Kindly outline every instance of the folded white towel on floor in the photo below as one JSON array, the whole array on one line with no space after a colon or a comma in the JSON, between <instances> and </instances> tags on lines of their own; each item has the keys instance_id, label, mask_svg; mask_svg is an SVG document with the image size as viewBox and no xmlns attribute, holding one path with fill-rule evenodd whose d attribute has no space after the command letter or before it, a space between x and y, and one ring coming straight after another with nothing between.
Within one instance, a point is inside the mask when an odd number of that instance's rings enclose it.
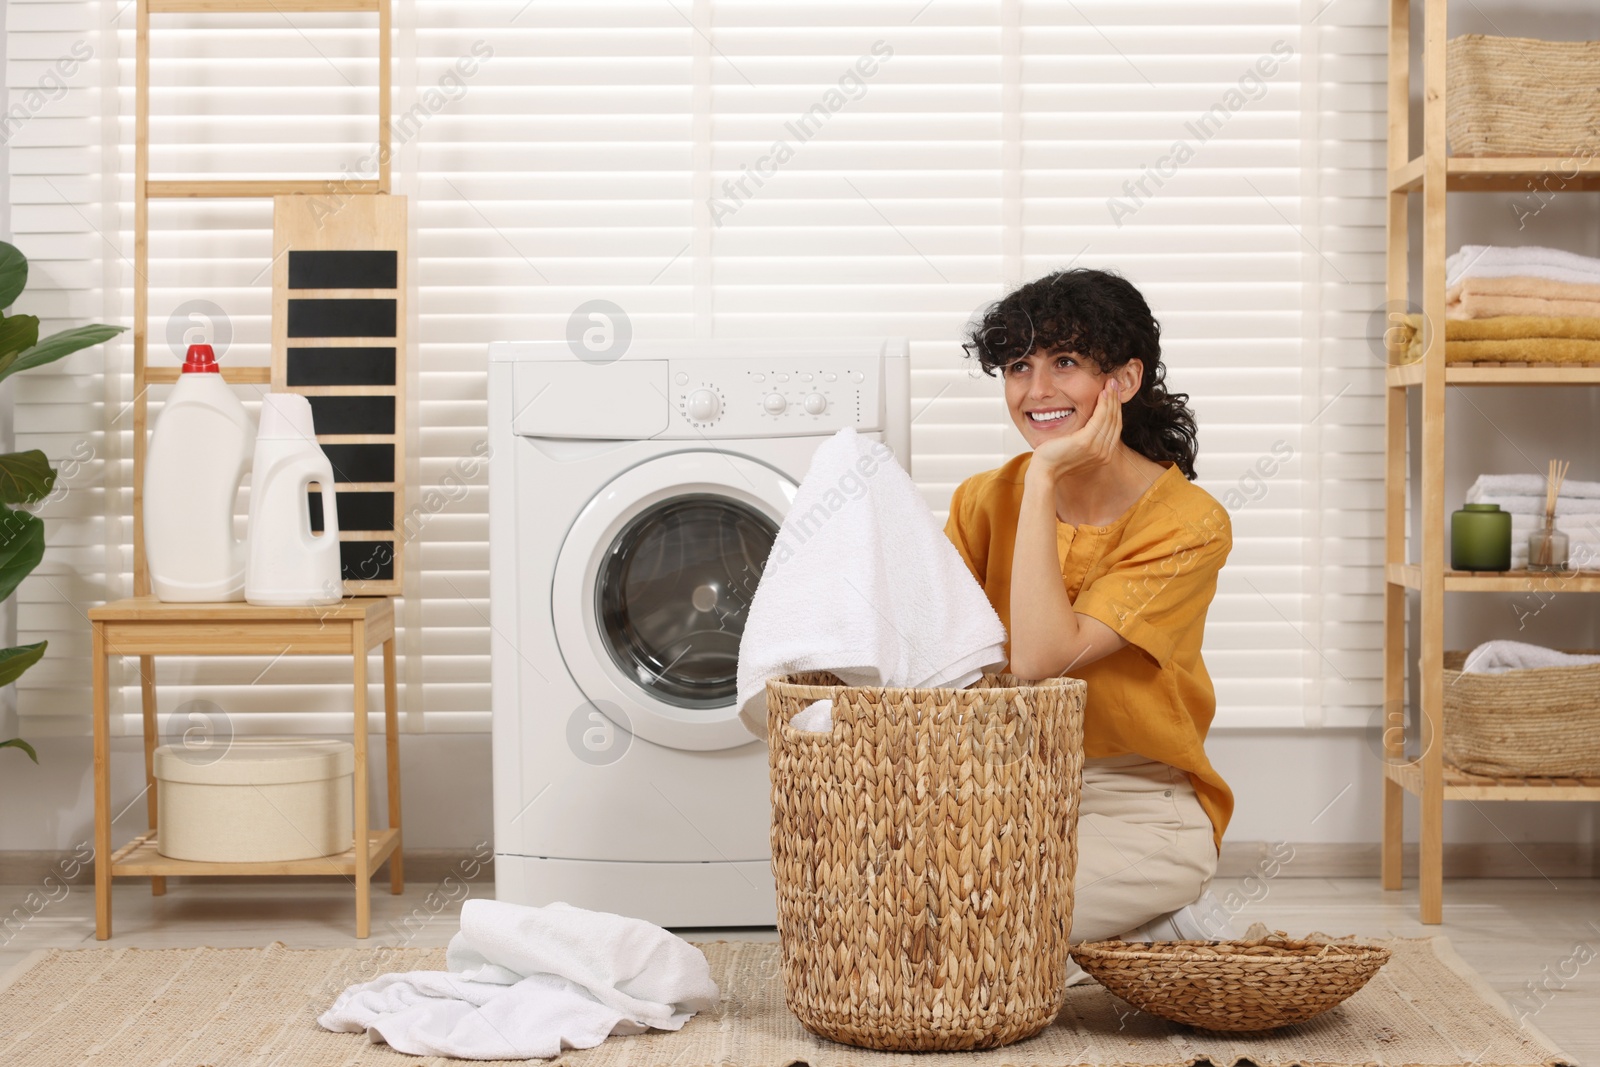
<instances>
[{"instance_id":1,"label":"folded white towel on floor","mask_svg":"<svg viewBox=\"0 0 1600 1067\"><path fill-rule=\"evenodd\" d=\"M1567 653L1537 645L1507 640L1493 640L1479 645L1466 657L1462 672L1481 673L1502 673L1509 670L1580 666L1600 663L1600 655L1584 655Z\"/></svg>"},{"instance_id":2,"label":"folded white towel on floor","mask_svg":"<svg viewBox=\"0 0 1600 1067\"><path fill-rule=\"evenodd\" d=\"M489 900L468 900L462 907L460 931L450 940L446 970L389 974L348 988L317 1021L327 1030L368 1034L373 1042L386 1042L401 1053L469 1059L552 1058L567 1048L591 1048L613 1034L637 1034L652 1028L678 1031L695 1012L716 1006L719 994L703 952L662 928L642 920L577 908L558 902L539 908Z\"/></svg>"},{"instance_id":3,"label":"folded white towel on floor","mask_svg":"<svg viewBox=\"0 0 1600 1067\"><path fill-rule=\"evenodd\" d=\"M1521 497L1526 496L1537 497L1542 501L1546 491L1546 478L1542 475L1529 473L1504 475L1480 475L1468 490L1467 502L1477 502L1481 495ZM1561 486L1561 497L1600 498L1600 482L1564 479Z\"/></svg>"},{"instance_id":4,"label":"folded white towel on floor","mask_svg":"<svg viewBox=\"0 0 1600 1067\"><path fill-rule=\"evenodd\" d=\"M1489 246L1463 245L1458 252L1446 258L1446 288L1453 286L1465 278L1529 276L1580 284L1600 284L1600 259L1542 246Z\"/></svg>"},{"instance_id":5,"label":"folded white towel on floor","mask_svg":"<svg viewBox=\"0 0 1600 1067\"><path fill-rule=\"evenodd\" d=\"M831 671L849 685L961 688L978 679L984 669L1003 665L1005 630L992 606L888 446L843 429L819 447L784 521L750 607L740 646L736 688L741 719L756 737L767 737L766 680L801 671Z\"/></svg>"}]
</instances>

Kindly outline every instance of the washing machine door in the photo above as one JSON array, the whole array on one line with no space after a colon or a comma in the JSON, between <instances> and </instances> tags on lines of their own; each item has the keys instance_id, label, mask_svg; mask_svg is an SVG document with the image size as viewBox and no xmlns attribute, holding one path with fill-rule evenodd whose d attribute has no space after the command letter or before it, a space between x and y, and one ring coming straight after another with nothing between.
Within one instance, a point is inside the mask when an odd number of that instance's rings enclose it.
<instances>
[{"instance_id":1,"label":"washing machine door","mask_svg":"<svg viewBox=\"0 0 1600 1067\"><path fill-rule=\"evenodd\" d=\"M552 591L553 621L564 662L588 699L621 728L663 746L700 751L733 748L757 741L738 718L736 700L738 650L751 600L797 487L791 479L754 460L722 452L698 451L655 457L617 476L581 511L559 550Z\"/></svg>"}]
</instances>

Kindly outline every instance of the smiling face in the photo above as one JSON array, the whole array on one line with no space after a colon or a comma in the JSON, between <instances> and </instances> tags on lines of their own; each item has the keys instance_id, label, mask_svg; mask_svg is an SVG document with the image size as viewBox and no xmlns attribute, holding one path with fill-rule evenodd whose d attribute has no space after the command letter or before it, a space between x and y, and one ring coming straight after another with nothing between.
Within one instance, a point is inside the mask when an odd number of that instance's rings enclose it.
<instances>
[{"instance_id":1,"label":"smiling face","mask_svg":"<svg viewBox=\"0 0 1600 1067\"><path fill-rule=\"evenodd\" d=\"M1006 400L1012 419L1031 447L1035 448L1046 439L1084 427L1092 414L1107 377L1094 362L1069 352L1035 353L1014 361L1003 368Z\"/></svg>"}]
</instances>

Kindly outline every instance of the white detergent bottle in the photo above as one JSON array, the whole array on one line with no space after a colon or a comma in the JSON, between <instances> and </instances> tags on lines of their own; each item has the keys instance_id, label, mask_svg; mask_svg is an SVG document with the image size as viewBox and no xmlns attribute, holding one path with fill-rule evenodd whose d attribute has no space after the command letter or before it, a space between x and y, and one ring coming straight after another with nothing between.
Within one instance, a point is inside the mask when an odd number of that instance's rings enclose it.
<instances>
[{"instance_id":1,"label":"white detergent bottle","mask_svg":"<svg viewBox=\"0 0 1600 1067\"><path fill-rule=\"evenodd\" d=\"M343 594L334 476L331 464L315 438L312 411L308 398L294 393L272 393L264 396L255 449L249 520L249 555L244 597L252 604L272 606L304 606L338 603ZM312 483L319 484L323 526L321 534L312 533L309 492Z\"/></svg>"},{"instance_id":2,"label":"white detergent bottle","mask_svg":"<svg viewBox=\"0 0 1600 1067\"><path fill-rule=\"evenodd\" d=\"M153 429L144 472L142 509L146 560L154 594L161 601L188 602L236 601L244 598L247 543L234 536L234 506L240 484L249 469L256 435L250 415L221 376L211 345L195 344L188 347L186 361Z\"/></svg>"}]
</instances>

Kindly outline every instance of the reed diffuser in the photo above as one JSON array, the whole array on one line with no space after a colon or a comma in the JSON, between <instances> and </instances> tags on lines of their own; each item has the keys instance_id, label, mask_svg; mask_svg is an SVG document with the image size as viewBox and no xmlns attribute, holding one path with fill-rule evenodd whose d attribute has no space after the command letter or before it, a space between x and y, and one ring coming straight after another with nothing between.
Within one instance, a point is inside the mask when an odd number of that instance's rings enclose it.
<instances>
[{"instance_id":1,"label":"reed diffuser","mask_svg":"<svg viewBox=\"0 0 1600 1067\"><path fill-rule=\"evenodd\" d=\"M1568 537L1554 526L1557 501L1564 478L1570 466L1570 462L1551 460L1547 477L1546 500L1543 523L1532 531L1529 538L1529 571L1561 571L1566 569L1568 562Z\"/></svg>"}]
</instances>

